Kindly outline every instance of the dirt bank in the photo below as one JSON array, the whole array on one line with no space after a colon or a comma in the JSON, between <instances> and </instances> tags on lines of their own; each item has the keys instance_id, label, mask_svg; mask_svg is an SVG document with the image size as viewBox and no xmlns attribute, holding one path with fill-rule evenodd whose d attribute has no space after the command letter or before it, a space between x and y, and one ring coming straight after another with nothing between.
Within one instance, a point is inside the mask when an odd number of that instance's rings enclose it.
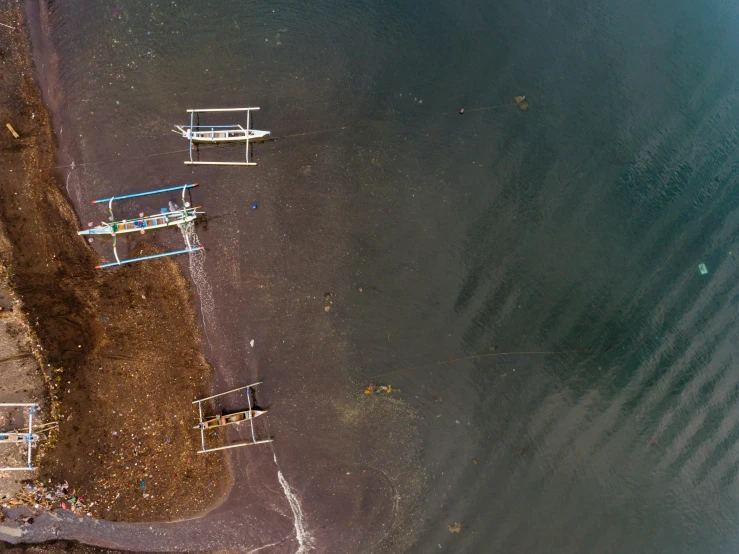
<instances>
[{"instance_id":1,"label":"dirt bank","mask_svg":"<svg viewBox=\"0 0 739 554\"><path fill-rule=\"evenodd\" d=\"M168 258L104 273L93 269L100 259L76 233L79 223L62 185L53 177L54 143L49 120L35 80L28 32L19 3L0 5L0 21L14 28L0 27L0 151L0 217L8 243L0 253L0 261L9 269L9 282L17 294L43 354L46 374L53 387L48 393L59 400L59 432L54 446L41 461L40 478L68 482L93 516L128 521L179 519L196 515L219 503L229 488L231 478L224 455L196 455L199 437L191 428L195 414L189 402L206 391L211 372L202 355L189 284L175 262ZM15 138L4 126L9 121L21 138ZM154 251L157 246L143 242L141 251Z\"/></svg>"}]
</instances>

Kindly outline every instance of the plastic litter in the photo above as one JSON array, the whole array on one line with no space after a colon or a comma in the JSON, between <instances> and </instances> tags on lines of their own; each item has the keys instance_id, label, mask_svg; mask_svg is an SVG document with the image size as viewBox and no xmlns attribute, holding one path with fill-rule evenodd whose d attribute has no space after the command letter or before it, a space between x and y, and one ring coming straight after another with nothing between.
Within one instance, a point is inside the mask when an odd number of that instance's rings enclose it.
<instances>
[{"instance_id":1,"label":"plastic litter","mask_svg":"<svg viewBox=\"0 0 739 554\"><path fill-rule=\"evenodd\" d=\"M706 265L704 263L700 263L698 266L699 271L701 275L706 275L708 272Z\"/></svg>"}]
</instances>

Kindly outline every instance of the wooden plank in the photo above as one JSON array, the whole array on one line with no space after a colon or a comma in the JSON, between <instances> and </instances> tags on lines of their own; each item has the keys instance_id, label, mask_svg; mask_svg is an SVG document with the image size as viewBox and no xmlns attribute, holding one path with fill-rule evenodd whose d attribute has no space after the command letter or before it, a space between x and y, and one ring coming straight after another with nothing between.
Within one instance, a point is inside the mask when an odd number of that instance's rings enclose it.
<instances>
[{"instance_id":1,"label":"wooden plank","mask_svg":"<svg viewBox=\"0 0 739 554\"><path fill-rule=\"evenodd\" d=\"M10 123L6 123L6 126L16 140L20 138L20 136L15 130Z\"/></svg>"}]
</instances>

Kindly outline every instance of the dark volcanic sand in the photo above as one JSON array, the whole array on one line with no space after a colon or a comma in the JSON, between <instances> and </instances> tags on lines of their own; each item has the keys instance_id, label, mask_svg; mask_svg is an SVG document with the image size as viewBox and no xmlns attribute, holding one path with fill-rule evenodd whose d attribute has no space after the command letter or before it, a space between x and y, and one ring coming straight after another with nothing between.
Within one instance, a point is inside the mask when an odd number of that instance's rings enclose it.
<instances>
[{"instance_id":1,"label":"dark volcanic sand","mask_svg":"<svg viewBox=\"0 0 739 554\"><path fill-rule=\"evenodd\" d=\"M0 219L12 248L2 252L3 262L10 269L10 281L35 332L60 421L59 432L47 445L54 444L43 460L35 460L40 467L38 478L58 483L66 480L94 516L129 520L168 520L194 516L218 504L230 484L230 475L224 455L216 454L208 459L194 455L199 441L191 429L195 415L190 400L204 393L212 371L202 358L189 285L173 262L128 267L114 274L94 270L99 258L76 233L79 224L62 187L47 170L53 164L53 139L45 110L36 87L23 17L18 6L0 7L0 19L20 28L0 32L0 53L6 64L0 84L4 99L0 112L3 122L10 121L21 137L15 140L3 127L0 140L4 163L0 175ZM142 243L143 250L154 252L152 244Z\"/></svg>"}]
</instances>

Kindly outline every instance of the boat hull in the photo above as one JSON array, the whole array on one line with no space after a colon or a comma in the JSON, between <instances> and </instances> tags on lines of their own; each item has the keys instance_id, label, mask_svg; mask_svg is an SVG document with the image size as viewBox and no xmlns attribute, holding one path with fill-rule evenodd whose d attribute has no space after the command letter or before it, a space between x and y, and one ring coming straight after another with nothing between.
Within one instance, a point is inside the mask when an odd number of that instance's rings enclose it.
<instances>
[{"instance_id":1,"label":"boat hull","mask_svg":"<svg viewBox=\"0 0 739 554\"><path fill-rule=\"evenodd\" d=\"M239 130L233 131L218 130L210 131L200 131L192 132L188 130L182 135L186 138L190 140L194 143L218 143L241 142L246 142L248 136L249 141L264 140L269 138L271 132L267 131L249 130L248 135L243 131Z\"/></svg>"},{"instance_id":2,"label":"boat hull","mask_svg":"<svg viewBox=\"0 0 739 554\"><path fill-rule=\"evenodd\" d=\"M78 231L78 235L109 235L134 232L138 232L185 224L195 220L198 217L194 210L188 210L188 213L183 218L181 212L173 212L120 221L101 225Z\"/></svg>"},{"instance_id":3,"label":"boat hull","mask_svg":"<svg viewBox=\"0 0 739 554\"><path fill-rule=\"evenodd\" d=\"M204 429L211 429L228 425L239 423L243 421L248 421L266 413L266 410L246 410L219 416L212 416L203 420L202 427ZM196 425L193 429L199 429L200 425Z\"/></svg>"}]
</instances>

